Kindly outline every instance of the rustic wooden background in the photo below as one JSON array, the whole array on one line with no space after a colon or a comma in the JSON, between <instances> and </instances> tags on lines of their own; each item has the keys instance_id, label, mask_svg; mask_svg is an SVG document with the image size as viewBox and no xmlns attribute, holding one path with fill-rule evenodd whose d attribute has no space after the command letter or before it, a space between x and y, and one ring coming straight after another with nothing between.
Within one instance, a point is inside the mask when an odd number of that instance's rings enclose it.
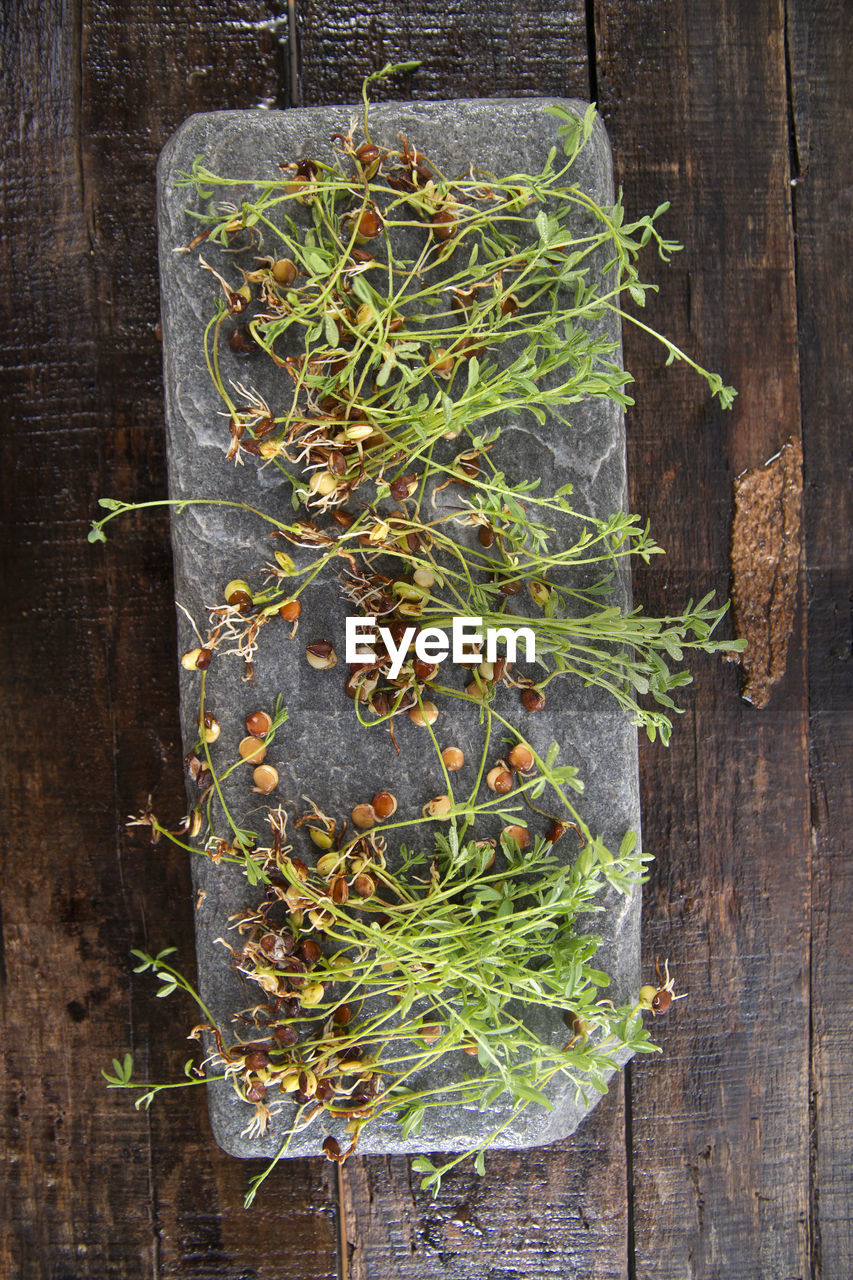
<instances>
[{"instance_id":1,"label":"rustic wooden background","mask_svg":"<svg viewBox=\"0 0 853 1280\"><path fill-rule=\"evenodd\" d=\"M845 0L359 0L10 0L3 8L2 309L3 528L2 693L4 1186L2 1274L18 1280L321 1280L498 1280L619 1277L641 1280L848 1280L853 1271L853 1005L849 630L851 314L851 11ZM151 793L163 814L183 812L170 556L164 517L126 521L106 549L85 542L98 495L161 497L165 474L154 225L154 165L159 149L186 114L215 108L352 102L365 71L420 57L424 69L387 90L403 97L569 94L599 101L631 212L673 201L666 229L688 246L665 275L650 318L741 389L732 413L719 413L687 373L662 369L659 351L629 329L624 342L638 397L628 423L632 505L650 516L669 560L635 582L638 597L658 609L708 585L727 595L733 478L800 438L804 449L804 515L800 592L784 675L763 711L740 700L736 667L703 661L671 749L643 748L644 839L659 857L645 897L644 959L667 955L687 999L657 1029L663 1058L634 1064L575 1137L550 1149L489 1159L486 1179L458 1170L433 1203L401 1158L354 1160L341 1176L323 1161L284 1163L251 1213L240 1206L253 1166L226 1158L212 1145L201 1091L178 1093L145 1115L102 1085L99 1068L128 1046L153 1080L180 1067L181 1010L129 975L129 947L174 944L192 966L192 905L185 859L128 837L123 820Z\"/></svg>"}]
</instances>

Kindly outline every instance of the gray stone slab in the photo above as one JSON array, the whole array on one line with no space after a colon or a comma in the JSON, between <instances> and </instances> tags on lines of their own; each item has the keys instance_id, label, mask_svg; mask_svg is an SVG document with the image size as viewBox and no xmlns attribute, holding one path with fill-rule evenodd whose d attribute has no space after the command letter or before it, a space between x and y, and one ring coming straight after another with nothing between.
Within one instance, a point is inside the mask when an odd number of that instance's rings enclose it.
<instances>
[{"instance_id":1,"label":"gray stone slab","mask_svg":"<svg viewBox=\"0 0 853 1280\"><path fill-rule=\"evenodd\" d=\"M172 498L211 496L242 500L291 518L290 493L273 470L226 464L227 423L205 367L201 336L218 286L193 254L173 252L191 239L195 226L185 212L196 196L175 182L199 154L217 172L238 176L279 175L278 162L297 156L329 156L329 135L347 130L355 107L282 111L228 112L191 117L173 136L160 157L158 208L170 488ZM391 789L412 816L445 785L419 730L404 717L396 729L402 750L397 757L385 731L361 731L342 692L342 669L319 676L304 663L304 644L314 637L330 638L342 655L345 603L327 581L318 582L307 598L299 636L291 642L282 623L263 636L254 685L243 682L240 661L217 659L209 671L208 706L221 714L224 748L235 754L244 715L283 694L291 718L268 757L281 774L280 797L295 804L306 794L341 817L380 789ZM491 172L536 171L557 139L555 120L543 111L549 100L475 101L376 105L371 112L375 140L393 146L400 131L451 175L466 173L470 159ZM576 764L587 786L578 809L612 849L628 829L639 831L636 731L606 694L561 683L542 714L528 717L523 727L538 750L556 739L562 744L561 762ZM498 456L511 479L544 476L549 489L572 480L576 508L602 517L626 504L624 416L611 402L588 401L570 408L571 429L551 418L541 429L505 415ZM177 601L204 627L207 605L220 599L224 583L269 557L268 530L257 521L215 508L193 507L174 514L172 523ZM254 1002L253 992L234 975L218 938L227 936L229 915L257 898L236 871L198 859L193 866L196 888L205 892L195 919L200 986L204 999L221 1019ZM366 1128L359 1143L362 1153L462 1150L509 1113L501 1101L485 1117L477 1108L431 1113L419 1137L403 1140L390 1117ZM627 900L608 890L593 927L606 939L596 961L613 976L609 995L617 1002L635 999L640 984L639 890ZM261 1141L240 1136L252 1113L227 1085L210 1085L210 1112L215 1138L226 1151L238 1156L272 1155L278 1150L289 1112L281 1111ZM496 1145L515 1149L552 1141L570 1134L590 1107L574 1101L568 1086L555 1092L554 1112L529 1108L504 1132ZM601 203L612 201L611 163L606 134L598 120L591 140L575 164L575 180ZM460 745L475 759L480 730L468 706L442 708L441 742ZM197 677L182 673L182 717L186 750L196 741ZM240 820L258 822L258 800L244 784L229 793ZM558 1015L533 1016L541 1035L554 1043L565 1042L566 1029ZM291 1155L317 1153L323 1134L314 1127L291 1143ZM178 614L180 652L196 644L183 610ZM626 604L630 597L629 574L622 568L613 597ZM245 378L248 369L224 352L224 375ZM518 693L501 692L497 710L516 712ZM264 381L253 364L252 383L264 392ZM446 1067L427 1078L440 1089ZM568 838L555 847L573 857ZM609 333L619 338L617 321L609 320ZM204 253L215 266L217 250Z\"/></svg>"}]
</instances>

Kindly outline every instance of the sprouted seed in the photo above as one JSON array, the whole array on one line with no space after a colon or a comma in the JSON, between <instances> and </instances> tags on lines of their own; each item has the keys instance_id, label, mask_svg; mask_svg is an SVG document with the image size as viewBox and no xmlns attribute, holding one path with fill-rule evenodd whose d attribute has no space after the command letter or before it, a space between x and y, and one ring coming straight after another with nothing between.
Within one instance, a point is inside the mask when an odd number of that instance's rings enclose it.
<instances>
[{"instance_id":1,"label":"sprouted seed","mask_svg":"<svg viewBox=\"0 0 853 1280\"><path fill-rule=\"evenodd\" d=\"M573 509L569 485L552 491L503 473L492 459L501 415L560 418L585 397L631 404L615 344L593 321L614 313L660 340L669 361L686 361L727 409L736 392L665 338L623 311L625 296L641 306L647 291L636 262L647 244L665 260L679 248L656 225L668 206L629 222L620 201L603 209L572 181L572 164L590 137L595 119L553 104L561 141L538 174L484 175L473 164L462 178L449 178L406 137L389 149L371 138L368 86L401 68L389 66L365 80L362 134L335 135L331 156L285 161L279 174L250 180L212 172L200 157L180 181L202 201L191 246L222 253L218 268L199 260L213 292L203 354L224 410L224 457L279 470L292 487L293 517L246 508L271 527L275 549L265 565L247 565L211 607L211 633L180 658L199 686L199 741L184 763L195 794L191 815L171 831L147 808L132 823L207 858L237 866L265 895L237 921L232 964L258 990L257 1001L222 1027L164 953L133 953L160 983L160 997L182 989L205 1019L193 1032L215 1046L205 1071L190 1062L176 1085L139 1085L129 1053L103 1073L112 1087L140 1089L139 1107L167 1088L228 1080L251 1115L245 1132L261 1136L275 1123L271 1097L287 1096L297 1107L290 1131L316 1122L319 1149L333 1162L346 1160L371 1122L390 1111L406 1136L417 1134L430 1108L505 1102L493 1134L471 1148L479 1173L488 1144L527 1106L549 1105L552 1082L568 1079L578 1099L604 1087L616 1053L654 1051L641 1012L665 1013L676 998L668 968L630 1004L617 1008L600 994L609 979L594 966L598 936L572 927L608 886L627 895L643 882L648 859L631 832L610 852L573 806L577 771L556 765L557 744L542 758L494 701L509 685L520 723L545 708L551 681L574 681L603 688L652 739L669 740L685 651L736 651L739 643L713 635L725 612L706 596L674 617L654 618L615 607L607 592L620 563L661 554L644 521L621 511L602 519ZM332 565L347 604L387 629L371 660L349 665L339 693L366 730L394 733L395 719L408 714L440 761L446 792L399 798L379 791L341 821L310 803L295 825L307 829L313 866L294 855L282 806L267 809L268 838L241 826L226 805L221 782L245 761L252 767L252 791L266 798L280 786L279 773L265 758L288 714L282 705L249 714L234 762L222 761L219 722L204 706L206 668L232 653L252 671L269 628L303 625L304 588ZM520 674L513 654L470 652L462 666L464 692L406 637L472 614L498 629L521 603L532 609L540 674ZM464 702L487 740L472 792L454 792L466 756L458 745L439 746L434 730L445 697ZM545 1043L510 1011L510 1002L559 1011L572 1036L562 1048ZM240 376L225 376L231 358L272 362L280 374L278 400L270 405ZM423 1068L459 1053L478 1058L478 1075L449 1076L441 1095L419 1083ZM314 637L304 648L307 664L320 673L339 665L331 641ZM412 1165L434 1192L464 1152L437 1165L422 1155ZM102 498L107 514L93 524L89 540L104 541L107 522L142 505ZM551 521L578 516L580 533L556 546ZM496 723L508 732L504 760L485 755ZM385 829L404 836L398 866L388 861ZM525 805L547 820L539 831L513 818ZM476 835L486 816L503 821L500 840ZM612 261L603 284L591 269L602 252ZM578 587L570 576L580 566L595 580ZM556 815L531 804L547 791ZM588 221L582 235L571 229L578 209ZM210 497L179 502L241 507ZM455 496L445 510L433 500L446 489ZM269 1170L253 1181L249 1204Z\"/></svg>"}]
</instances>

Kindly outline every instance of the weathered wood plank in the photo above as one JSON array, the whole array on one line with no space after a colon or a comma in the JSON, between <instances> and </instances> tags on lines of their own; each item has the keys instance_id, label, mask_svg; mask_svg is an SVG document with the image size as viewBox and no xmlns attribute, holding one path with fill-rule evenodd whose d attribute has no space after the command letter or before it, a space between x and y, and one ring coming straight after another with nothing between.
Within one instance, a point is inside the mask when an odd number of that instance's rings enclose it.
<instances>
[{"instance_id":1,"label":"weathered wood plank","mask_svg":"<svg viewBox=\"0 0 853 1280\"><path fill-rule=\"evenodd\" d=\"M453 1276L504 1280L523 1275L533 1280L562 1276L621 1277L627 1275L627 1217L624 1121L621 1084L569 1142L525 1154L498 1153L488 1158L485 1180L463 1165L448 1179L437 1202L419 1191L419 1177L410 1173L407 1160L350 1160L343 1173L353 1280ZM424 64L418 72L378 89L379 96L426 98L543 94L589 96L584 6L576 1L568 5L444 1L424 11L413 4L317 4L307 0L301 6L302 99L309 105L351 100L362 76L388 62L420 57Z\"/></svg>"},{"instance_id":2,"label":"weathered wood plank","mask_svg":"<svg viewBox=\"0 0 853 1280\"><path fill-rule=\"evenodd\" d=\"M129 948L177 943L187 971L192 971L192 905L186 860L125 836L124 819L151 793L171 818L183 812L170 556L165 518L128 521L106 550L86 545L86 529L101 493L146 500L165 493L154 222L154 165L160 145L188 111L219 106L250 106L279 94L278 44L281 34L262 2L231 5L227 17L142 0L131 5L20 4L4 17L4 90L8 95L2 172L4 317L2 472L3 518L2 717L20 730L2 742L5 1111L0 1122L9 1173L0 1272L11 1277L220 1277L246 1274L327 1278L337 1272L334 1201L321 1163L284 1165L270 1181L266 1208L244 1215L241 1201L253 1168L223 1157L211 1143L202 1091L183 1094L148 1115L134 1111L129 1097L107 1092L99 1072L115 1052L133 1049L142 1075L163 1080L181 1071L183 1029L193 1025L193 1009L155 1000L145 978L131 984ZM287 1248L283 1249L281 1205L287 1206Z\"/></svg>"},{"instance_id":3,"label":"weathered wood plank","mask_svg":"<svg viewBox=\"0 0 853 1280\"><path fill-rule=\"evenodd\" d=\"M690 993L661 1030L663 1061L637 1063L632 1072L635 1269L646 1278L804 1276L808 1268L808 988L809 868L806 698L802 617L796 616L785 677L761 713L738 699L736 670L709 662L698 664L694 693L668 753L652 749L642 754L645 843L659 853L644 904L648 960L669 955L678 988ZM666 274L660 297L648 306L648 319L736 385L741 393L728 416L709 406L699 385L679 371L660 372L660 357L649 342L626 332L626 364L644 371L628 426L634 508L650 515L668 562L635 583L640 598L661 607L709 585L726 595L732 477L745 467L759 465L799 430L793 256L789 201L782 4L774 1L710 5L686 3L596 5L599 96L631 210L651 209L667 198L674 204L666 229L688 245Z\"/></svg>"},{"instance_id":4,"label":"weathered wood plank","mask_svg":"<svg viewBox=\"0 0 853 1280\"><path fill-rule=\"evenodd\" d=\"M419 1189L420 1176L410 1172L406 1158L369 1158L346 1163L343 1174L351 1280L418 1280L446 1275L456 1280L570 1280L575 1277L616 1280L627 1276L627 1220L625 1202L623 1082L621 1078L570 1140L528 1152L487 1157L485 1178L478 1178L463 1166L446 1177L436 1200Z\"/></svg>"},{"instance_id":5,"label":"weathered wood plank","mask_svg":"<svg viewBox=\"0 0 853 1280\"><path fill-rule=\"evenodd\" d=\"M549 95L587 98L589 90L585 8L581 0L530 4L523 0L441 0L426 6L410 0L363 0L357 5L345 0L301 0L298 6L301 65L301 101L305 106L356 102L362 77L390 62L421 60L423 66L377 88L377 99L401 99Z\"/></svg>"},{"instance_id":6,"label":"weathered wood plank","mask_svg":"<svg viewBox=\"0 0 853 1280\"><path fill-rule=\"evenodd\" d=\"M853 1178L849 1159L853 1143L853 933L850 926L853 890L851 765L853 733L849 607L851 588L851 404L853 400L853 295L848 272L838 267L853 258L853 179L848 145L853 119L849 87L853 53L853 38L845 6L836 0L791 4L787 12L796 165L794 203L796 237L804 455L811 755L811 811L813 844L812 983L812 1064L813 1132L812 1170L813 1276L820 1280L848 1275L853 1257Z\"/></svg>"}]
</instances>

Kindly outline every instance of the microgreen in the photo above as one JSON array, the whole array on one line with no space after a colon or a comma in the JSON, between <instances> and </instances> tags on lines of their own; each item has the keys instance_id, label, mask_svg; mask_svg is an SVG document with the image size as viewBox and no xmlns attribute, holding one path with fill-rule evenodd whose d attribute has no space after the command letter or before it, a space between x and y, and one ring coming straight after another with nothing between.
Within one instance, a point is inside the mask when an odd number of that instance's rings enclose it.
<instances>
[{"instance_id":1,"label":"microgreen","mask_svg":"<svg viewBox=\"0 0 853 1280\"><path fill-rule=\"evenodd\" d=\"M210 629L181 660L186 672L198 672L199 738L185 763L200 795L178 830L169 830L148 808L133 822L187 850L237 866L266 896L237 920L232 965L263 993L251 1008L233 1012L240 1033L220 1024L164 953L133 953L160 984L158 997L183 990L208 1020L193 1032L213 1037L209 1062L254 1112L245 1132L285 1134L270 1167L253 1182L247 1202L304 1127L332 1123L321 1149L332 1160L345 1160L365 1128L390 1113L406 1137L416 1137L432 1107L478 1106L492 1118L470 1153L482 1174L485 1151L527 1106L552 1107L558 1083L586 1101L629 1053L654 1051L640 1013L664 1011L674 997L670 976L619 1007L602 995L610 980L594 963L600 940L584 919L600 911L605 888L630 896L644 880L648 858L629 831L614 852L586 825L574 802L583 785L575 767L558 763L558 742L542 755L530 746L497 691L514 688L526 715L541 710L556 680L605 690L650 739L669 741L677 691L691 681L684 656L742 648L715 635L726 610L707 595L671 617L652 617L618 602L625 566L662 554L641 517L620 512L601 518L575 507L571 487L507 474L494 458L503 430L528 418L571 431L573 407L593 397L629 407L631 376L620 366L618 322L634 323L701 376L724 409L736 392L624 307L642 307L654 285L642 279L637 260L647 246L666 262L680 247L658 229L669 205L629 222L622 199L601 206L572 179L572 166L595 129L595 114L551 105L559 139L539 173L446 175L405 138L389 150L370 134L369 85L418 64L387 66L364 82L362 134L335 135L330 156L282 163L279 173L241 179L212 170L201 156L179 180L190 195L196 234L183 251L203 250L200 284L210 300L201 356L223 407L225 458L277 469L289 491L293 517L214 497L134 504L106 498L89 540L106 541L105 525L133 509L206 503L239 508L272 525L275 551L210 606ZM355 808L352 827L317 808L298 819L319 853L312 867L294 855L282 806L268 809L269 843L232 813L223 784L265 753L287 716L281 697L232 762L221 758L218 725L205 709L206 668L232 653L252 670L268 625L298 627L306 587L333 569L349 605L388 624L388 645L349 673L345 686L364 729L390 733L405 714L422 727L441 763L446 792L428 802L419 818L396 818L397 799L386 791ZM461 689L421 659L390 660L407 624L447 629L457 615L480 617L484 629L505 626L512 599L536 634L536 667L528 670L478 655ZM462 751L442 749L432 723L452 702L465 704L483 728L474 786L453 789ZM129 1053L103 1073L111 1087L142 1088L141 1106L167 1085L139 1086ZM412 1164L433 1192L465 1152L440 1165L421 1155ZM243 357L276 374L274 396L233 371ZM329 671L338 662L330 641L314 640L305 653L312 668ZM258 763L254 791L267 795L279 781L274 768ZM281 1123L265 1099L273 1088L295 1100ZM517 761L492 758L498 725ZM524 1017L533 1008L552 1019L544 1038ZM500 837L481 838L482 822L506 823ZM576 841L573 856L557 857L557 840ZM199 1082L190 1060L181 1085Z\"/></svg>"}]
</instances>

